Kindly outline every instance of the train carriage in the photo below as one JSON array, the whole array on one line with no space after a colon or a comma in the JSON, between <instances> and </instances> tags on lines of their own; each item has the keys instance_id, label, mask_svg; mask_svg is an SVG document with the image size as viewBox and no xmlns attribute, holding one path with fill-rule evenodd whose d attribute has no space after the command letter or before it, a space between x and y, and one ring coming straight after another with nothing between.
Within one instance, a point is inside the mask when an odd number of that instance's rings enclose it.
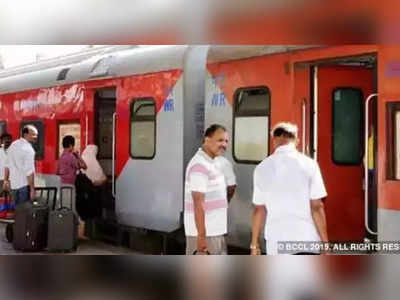
<instances>
[{"instance_id":1,"label":"train carriage","mask_svg":"<svg viewBox=\"0 0 400 300\"><path fill-rule=\"evenodd\" d=\"M237 192L229 207L229 244L247 249L250 240L252 199L252 174L256 165L272 152L269 134L272 125L281 120L295 122L299 128L299 150L316 159L320 164L329 195L325 200L329 236L332 241L397 240L400 235L399 226L400 167L399 160L400 105L399 70L400 53L398 47L370 45L317 47L304 46L187 46L113 47L104 52L67 57L0 72L0 127L17 137L23 124L34 124L39 130L39 139L36 146L37 172L54 175L62 136L71 133L79 140L81 151L87 144L96 143L99 147L99 159L109 178L109 190L115 197L115 218L121 226L168 233L176 231L182 227L184 168L201 143L203 130L212 123L220 123L228 128L231 140L226 156L233 164L238 183Z\"/></svg>"}]
</instances>

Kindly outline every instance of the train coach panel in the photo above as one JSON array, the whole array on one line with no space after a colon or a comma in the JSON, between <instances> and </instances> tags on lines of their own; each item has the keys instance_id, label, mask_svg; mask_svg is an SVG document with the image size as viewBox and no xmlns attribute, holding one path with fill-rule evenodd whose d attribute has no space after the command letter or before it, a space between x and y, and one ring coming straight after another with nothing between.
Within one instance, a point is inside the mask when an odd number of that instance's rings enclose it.
<instances>
[{"instance_id":1,"label":"train coach panel","mask_svg":"<svg viewBox=\"0 0 400 300\"><path fill-rule=\"evenodd\" d=\"M229 206L228 217L228 238L230 244L240 247L249 247L251 234L253 176L254 168L271 152L270 145L269 132L274 122L284 120L292 121L296 113L295 109L285 104L285 99L289 99L290 89L284 84L289 81L290 77L285 67L285 63L288 58L284 54L279 55L256 57L240 60L234 60L221 63L213 63L208 65L208 74L206 84L206 127L214 123L218 123L225 126L229 132L230 142L225 157L232 162L237 181L237 190ZM276 103L280 103L279 109L275 108Z\"/></svg>"},{"instance_id":2,"label":"train coach panel","mask_svg":"<svg viewBox=\"0 0 400 300\"><path fill-rule=\"evenodd\" d=\"M137 78L124 83L127 90L121 92L122 99L117 106L117 170L118 178L116 184L116 212L119 223L134 227L166 232L170 232L180 227L180 215L183 203L183 159L183 83L181 71L169 72L151 75L146 84L146 80ZM146 119L154 110L154 120ZM139 115L135 121L134 113ZM137 82L139 89L135 89Z\"/></svg>"}]
</instances>

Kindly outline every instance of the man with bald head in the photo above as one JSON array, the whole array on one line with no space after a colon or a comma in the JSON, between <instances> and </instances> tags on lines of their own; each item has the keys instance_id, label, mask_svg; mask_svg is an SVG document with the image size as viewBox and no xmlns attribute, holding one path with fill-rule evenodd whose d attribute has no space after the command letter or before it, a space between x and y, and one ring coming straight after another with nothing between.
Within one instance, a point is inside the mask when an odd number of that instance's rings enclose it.
<instances>
[{"instance_id":1,"label":"man with bald head","mask_svg":"<svg viewBox=\"0 0 400 300\"><path fill-rule=\"evenodd\" d=\"M35 160L35 153L32 144L36 142L38 135L37 129L32 125L26 125L22 131L22 137L12 143L8 150L8 155L6 163L4 186L4 190L12 190L13 196L15 200L15 205L17 206L34 199L35 195L34 186Z\"/></svg>"}]
</instances>

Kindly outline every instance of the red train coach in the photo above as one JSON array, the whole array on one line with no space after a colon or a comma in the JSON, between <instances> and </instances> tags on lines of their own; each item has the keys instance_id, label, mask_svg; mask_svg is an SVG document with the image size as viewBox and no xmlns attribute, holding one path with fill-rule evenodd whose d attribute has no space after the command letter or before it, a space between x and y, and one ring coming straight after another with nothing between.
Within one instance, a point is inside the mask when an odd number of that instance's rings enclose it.
<instances>
[{"instance_id":1,"label":"red train coach","mask_svg":"<svg viewBox=\"0 0 400 300\"><path fill-rule=\"evenodd\" d=\"M172 232L182 227L183 195L183 183L185 166L200 144L204 128L213 123L221 123L229 129L232 141L226 154L233 164L238 183L238 190L229 207L229 241L231 245L247 248L250 240L252 173L256 165L271 152L269 130L277 121L290 121L298 124L300 135L299 150L319 161L328 192L326 206L329 238L333 241L398 240L400 233L400 203L400 163L400 53L399 48L379 45L322 47L260 46L189 46L111 47L105 50L67 57L0 72L0 127L17 137L22 126L29 123L37 126L40 138L35 146L37 153L37 171L46 174L54 173L63 135L73 133L80 142L81 149L92 143L99 145L99 158L110 179L110 188L115 196L115 217L120 225L162 232Z\"/></svg>"}]
</instances>

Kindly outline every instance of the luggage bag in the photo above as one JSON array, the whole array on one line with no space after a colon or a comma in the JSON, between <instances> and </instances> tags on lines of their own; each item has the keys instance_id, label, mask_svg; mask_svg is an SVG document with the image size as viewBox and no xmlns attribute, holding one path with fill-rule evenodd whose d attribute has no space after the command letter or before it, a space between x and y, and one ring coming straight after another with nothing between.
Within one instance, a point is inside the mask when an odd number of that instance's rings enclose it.
<instances>
[{"instance_id":1,"label":"luggage bag","mask_svg":"<svg viewBox=\"0 0 400 300\"><path fill-rule=\"evenodd\" d=\"M49 208L48 204L52 193L53 195L53 207L55 203L57 195L57 188L35 188L36 193L40 192L40 197L36 198L33 202L30 201L18 206L15 211L15 222L13 228L13 246L15 250L30 252L42 251L47 247L48 225ZM44 192L46 192L46 197L42 197Z\"/></svg>"},{"instance_id":2,"label":"luggage bag","mask_svg":"<svg viewBox=\"0 0 400 300\"><path fill-rule=\"evenodd\" d=\"M77 250L78 242L78 227L79 223L77 215L73 212L72 207L72 195L73 189L69 187L63 187L62 190L67 189L71 189L71 207L66 207L63 205L62 192L60 194L60 208L57 209L50 212L49 216L48 237L48 241L47 245L49 251L54 252L71 252Z\"/></svg>"}]
</instances>

